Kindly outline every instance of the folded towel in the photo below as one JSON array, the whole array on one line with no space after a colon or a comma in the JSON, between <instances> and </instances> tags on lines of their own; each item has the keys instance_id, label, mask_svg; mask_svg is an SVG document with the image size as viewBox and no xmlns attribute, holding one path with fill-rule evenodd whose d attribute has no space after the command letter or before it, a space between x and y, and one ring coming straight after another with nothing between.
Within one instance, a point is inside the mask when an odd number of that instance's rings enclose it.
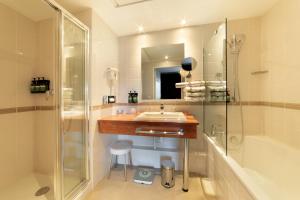
<instances>
[{"instance_id":1,"label":"folded towel","mask_svg":"<svg viewBox=\"0 0 300 200\"><path fill-rule=\"evenodd\" d=\"M207 88L211 91L223 92L226 91L226 86L208 86Z\"/></svg>"},{"instance_id":2,"label":"folded towel","mask_svg":"<svg viewBox=\"0 0 300 200\"><path fill-rule=\"evenodd\" d=\"M206 81L206 85L209 86L225 86L226 85L226 81Z\"/></svg>"},{"instance_id":3,"label":"folded towel","mask_svg":"<svg viewBox=\"0 0 300 200\"><path fill-rule=\"evenodd\" d=\"M188 92L184 94L186 95L184 96L189 97L205 97L205 92Z\"/></svg>"},{"instance_id":4,"label":"folded towel","mask_svg":"<svg viewBox=\"0 0 300 200\"><path fill-rule=\"evenodd\" d=\"M196 102L200 102L205 100L205 98L203 97L184 97L185 101Z\"/></svg>"},{"instance_id":5,"label":"folded towel","mask_svg":"<svg viewBox=\"0 0 300 200\"><path fill-rule=\"evenodd\" d=\"M181 88L189 86L190 87L203 86L205 85L205 81L194 81L190 82L186 82L176 83L176 88Z\"/></svg>"},{"instance_id":6,"label":"folded towel","mask_svg":"<svg viewBox=\"0 0 300 200\"><path fill-rule=\"evenodd\" d=\"M184 88L184 92L204 92L206 90L205 86L201 86L199 87L186 87Z\"/></svg>"}]
</instances>

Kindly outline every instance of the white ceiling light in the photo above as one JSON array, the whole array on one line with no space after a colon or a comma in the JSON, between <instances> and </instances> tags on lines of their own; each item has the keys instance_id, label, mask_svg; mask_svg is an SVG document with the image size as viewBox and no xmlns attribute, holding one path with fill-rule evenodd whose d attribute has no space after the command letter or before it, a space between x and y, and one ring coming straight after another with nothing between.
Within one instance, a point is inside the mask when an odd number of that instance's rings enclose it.
<instances>
[{"instance_id":1,"label":"white ceiling light","mask_svg":"<svg viewBox=\"0 0 300 200\"><path fill-rule=\"evenodd\" d=\"M144 27L143 26L139 26L138 29L138 30L140 33L144 32Z\"/></svg>"},{"instance_id":2,"label":"white ceiling light","mask_svg":"<svg viewBox=\"0 0 300 200\"><path fill-rule=\"evenodd\" d=\"M182 26L185 26L187 22L186 19L182 19L180 23L181 23Z\"/></svg>"},{"instance_id":3,"label":"white ceiling light","mask_svg":"<svg viewBox=\"0 0 300 200\"><path fill-rule=\"evenodd\" d=\"M165 58L165 60L168 60L169 57L166 55Z\"/></svg>"},{"instance_id":4,"label":"white ceiling light","mask_svg":"<svg viewBox=\"0 0 300 200\"><path fill-rule=\"evenodd\" d=\"M121 7L129 6L132 5L142 3L149 1L153 1L151 0L112 0L113 3L116 8Z\"/></svg>"}]
</instances>

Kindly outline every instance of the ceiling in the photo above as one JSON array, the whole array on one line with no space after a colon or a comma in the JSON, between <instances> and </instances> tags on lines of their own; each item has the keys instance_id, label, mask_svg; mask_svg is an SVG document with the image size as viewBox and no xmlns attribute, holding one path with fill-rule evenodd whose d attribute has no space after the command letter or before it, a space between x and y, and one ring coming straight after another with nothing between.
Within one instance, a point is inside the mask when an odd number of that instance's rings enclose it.
<instances>
[{"instance_id":1,"label":"ceiling","mask_svg":"<svg viewBox=\"0 0 300 200\"><path fill-rule=\"evenodd\" d=\"M123 36L138 33L138 27L143 26L145 32L176 28L181 26L180 22L182 19L186 19L186 26L197 25L223 21L226 17L229 19L237 19L258 16L262 15L272 7L278 0L148 0L142 3L133 4L136 2L141 0L55 0L65 8L71 12L78 12L88 8L93 8L98 14L111 28L118 36ZM2 3L30 18L37 21L53 16L51 9L47 8L45 4L40 0L0 0L0 3ZM131 4L127 6L121 6L125 4ZM121 5L120 7L116 7L116 4Z\"/></svg>"},{"instance_id":2,"label":"ceiling","mask_svg":"<svg viewBox=\"0 0 300 200\"><path fill-rule=\"evenodd\" d=\"M227 17L229 19L237 19L258 16L262 15L272 7L278 0L154 0L128 6L115 8L114 0L55 0L71 12L77 12L86 8L93 8L118 36L130 35L138 33L138 27L143 26L145 32L161 30L180 27L180 20L185 18L187 22L186 26L219 22L223 20ZM129 2L133 0L122 0Z\"/></svg>"}]
</instances>

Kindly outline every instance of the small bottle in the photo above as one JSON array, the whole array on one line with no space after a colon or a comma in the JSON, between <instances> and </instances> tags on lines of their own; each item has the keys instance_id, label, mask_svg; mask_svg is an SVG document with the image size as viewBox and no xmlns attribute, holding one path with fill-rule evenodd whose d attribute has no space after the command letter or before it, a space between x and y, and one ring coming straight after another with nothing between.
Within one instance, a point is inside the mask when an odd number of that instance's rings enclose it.
<instances>
[{"instance_id":1,"label":"small bottle","mask_svg":"<svg viewBox=\"0 0 300 200\"><path fill-rule=\"evenodd\" d=\"M35 93L36 91L36 80L34 77L31 83L30 90L31 88L31 93Z\"/></svg>"},{"instance_id":2,"label":"small bottle","mask_svg":"<svg viewBox=\"0 0 300 200\"><path fill-rule=\"evenodd\" d=\"M138 103L138 93L135 91L134 90L133 97L133 103Z\"/></svg>"},{"instance_id":3,"label":"small bottle","mask_svg":"<svg viewBox=\"0 0 300 200\"><path fill-rule=\"evenodd\" d=\"M133 103L133 94L130 90L130 93L128 93L128 103Z\"/></svg>"},{"instance_id":4,"label":"small bottle","mask_svg":"<svg viewBox=\"0 0 300 200\"><path fill-rule=\"evenodd\" d=\"M46 92L46 86L45 81L43 76L41 81L40 79L40 91L42 92Z\"/></svg>"},{"instance_id":5,"label":"small bottle","mask_svg":"<svg viewBox=\"0 0 300 200\"><path fill-rule=\"evenodd\" d=\"M39 76L37 79L36 90L36 92L39 92L37 93L41 92L41 80Z\"/></svg>"}]
</instances>

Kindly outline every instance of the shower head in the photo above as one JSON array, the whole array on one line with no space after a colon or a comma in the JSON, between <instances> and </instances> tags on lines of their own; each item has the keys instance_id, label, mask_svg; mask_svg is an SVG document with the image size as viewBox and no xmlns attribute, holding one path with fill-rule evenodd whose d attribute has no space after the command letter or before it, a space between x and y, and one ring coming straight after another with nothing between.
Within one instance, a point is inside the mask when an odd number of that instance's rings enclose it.
<instances>
[{"instance_id":1,"label":"shower head","mask_svg":"<svg viewBox=\"0 0 300 200\"><path fill-rule=\"evenodd\" d=\"M228 42L228 44L230 48L232 54L239 54L243 44L244 44L245 40L246 40L246 36L243 34L233 34L231 38Z\"/></svg>"}]
</instances>

